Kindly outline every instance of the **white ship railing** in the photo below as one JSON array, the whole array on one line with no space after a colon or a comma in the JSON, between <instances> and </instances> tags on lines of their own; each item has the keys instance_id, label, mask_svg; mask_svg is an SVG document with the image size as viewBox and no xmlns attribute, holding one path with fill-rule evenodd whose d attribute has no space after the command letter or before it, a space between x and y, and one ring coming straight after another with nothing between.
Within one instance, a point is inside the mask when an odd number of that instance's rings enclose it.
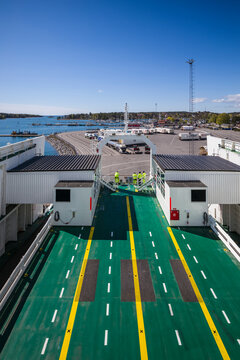
<instances>
[{"instance_id":1,"label":"white ship railing","mask_svg":"<svg viewBox=\"0 0 240 360\"><path fill-rule=\"evenodd\" d=\"M50 216L43 228L42 228L29 248L26 253L22 258L17 266L12 273L0 292L0 311L2 310L6 302L9 298L18 282L25 272L26 269L30 262L33 258L43 241L50 229L52 225L52 223L53 215L50 215Z\"/></svg>"},{"instance_id":2,"label":"white ship railing","mask_svg":"<svg viewBox=\"0 0 240 360\"><path fill-rule=\"evenodd\" d=\"M0 147L0 159L7 158L12 155L22 151L24 151L32 147L36 146L33 139L28 139L20 142L7 145Z\"/></svg>"},{"instance_id":3,"label":"white ship railing","mask_svg":"<svg viewBox=\"0 0 240 360\"><path fill-rule=\"evenodd\" d=\"M240 249L238 246L227 233L217 222L210 214L209 216L209 220L210 226L211 228L218 237L225 245L237 260L240 262Z\"/></svg>"}]
</instances>

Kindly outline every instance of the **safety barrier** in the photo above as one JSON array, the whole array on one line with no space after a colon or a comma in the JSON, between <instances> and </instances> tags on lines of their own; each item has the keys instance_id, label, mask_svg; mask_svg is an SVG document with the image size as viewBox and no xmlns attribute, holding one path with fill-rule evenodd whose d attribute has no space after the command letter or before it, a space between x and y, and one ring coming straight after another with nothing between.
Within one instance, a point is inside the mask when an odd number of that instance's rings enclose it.
<instances>
[{"instance_id":1,"label":"safety barrier","mask_svg":"<svg viewBox=\"0 0 240 360\"><path fill-rule=\"evenodd\" d=\"M116 188L108 182L106 181L102 178L100 178L100 183L104 186L105 186L111 190L115 192L116 190Z\"/></svg>"},{"instance_id":2,"label":"safety barrier","mask_svg":"<svg viewBox=\"0 0 240 360\"><path fill-rule=\"evenodd\" d=\"M149 180L142 185L138 187L137 188L138 191L140 191L149 186L150 185L155 181L154 178L150 178Z\"/></svg>"},{"instance_id":3,"label":"safety barrier","mask_svg":"<svg viewBox=\"0 0 240 360\"><path fill-rule=\"evenodd\" d=\"M211 228L218 237L225 245L237 260L240 262L240 249L237 245L227 233L216 221L210 214L209 216L209 220L210 226Z\"/></svg>"},{"instance_id":4,"label":"safety barrier","mask_svg":"<svg viewBox=\"0 0 240 360\"><path fill-rule=\"evenodd\" d=\"M33 242L17 266L12 273L0 292L0 311L2 310L6 302L12 293L15 287L20 279L23 275L27 267L37 251L42 243L52 225L52 216L54 215L50 215L50 216L46 223L39 233L38 234Z\"/></svg>"}]
</instances>

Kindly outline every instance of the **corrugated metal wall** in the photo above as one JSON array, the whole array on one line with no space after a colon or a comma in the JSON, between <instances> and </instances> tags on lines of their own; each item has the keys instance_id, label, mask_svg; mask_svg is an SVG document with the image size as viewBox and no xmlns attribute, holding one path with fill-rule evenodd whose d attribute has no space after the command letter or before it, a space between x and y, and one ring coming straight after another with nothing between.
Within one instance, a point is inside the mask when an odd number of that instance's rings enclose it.
<instances>
[{"instance_id":1,"label":"corrugated metal wall","mask_svg":"<svg viewBox=\"0 0 240 360\"><path fill-rule=\"evenodd\" d=\"M188 180L199 180L208 186L208 198L209 204L236 204L240 203L240 173L218 172L197 172L187 171L183 172L179 171L166 171L165 176L165 180Z\"/></svg>"},{"instance_id":2,"label":"corrugated metal wall","mask_svg":"<svg viewBox=\"0 0 240 360\"><path fill-rule=\"evenodd\" d=\"M54 187L58 181L63 180L94 180L94 171L67 171L65 172L51 172L17 173L7 173L6 184L6 203L11 204L19 204L23 203L36 204L53 203L53 191Z\"/></svg>"}]
</instances>

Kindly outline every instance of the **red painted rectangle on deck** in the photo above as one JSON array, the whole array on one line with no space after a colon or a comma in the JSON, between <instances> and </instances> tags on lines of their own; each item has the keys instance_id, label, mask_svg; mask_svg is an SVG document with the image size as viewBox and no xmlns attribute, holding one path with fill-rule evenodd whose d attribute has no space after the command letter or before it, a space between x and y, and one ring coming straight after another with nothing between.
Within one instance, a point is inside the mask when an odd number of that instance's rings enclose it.
<instances>
[{"instance_id":1,"label":"red painted rectangle on deck","mask_svg":"<svg viewBox=\"0 0 240 360\"><path fill-rule=\"evenodd\" d=\"M92 209L92 197L90 197L90 212Z\"/></svg>"}]
</instances>

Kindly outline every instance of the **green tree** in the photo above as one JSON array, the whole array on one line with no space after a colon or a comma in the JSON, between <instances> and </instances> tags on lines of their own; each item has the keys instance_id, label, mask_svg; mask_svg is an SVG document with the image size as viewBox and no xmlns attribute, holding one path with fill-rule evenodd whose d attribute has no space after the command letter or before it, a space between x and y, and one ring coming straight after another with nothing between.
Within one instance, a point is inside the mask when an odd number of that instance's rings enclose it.
<instances>
[{"instance_id":1,"label":"green tree","mask_svg":"<svg viewBox=\"0 0 240 360\"><path fill-rule=\"evenodd\" d=\"M223 114L219 114L217 117L216 123L219 125L226 124L230 123L230 118L229 114L225 113L221 113Z\"/></svg>"},{"instance_id":2,"label":"green tree","mask_svg":"<svg viewBox=\"0 0 240 360\"><path fill-rule=\"evenodd\" d=\"M211 114L211 116L209 118L208 122L211 123L216 123L217 117L217 115L215 114Z\"/></svg>"}]
</instances>

